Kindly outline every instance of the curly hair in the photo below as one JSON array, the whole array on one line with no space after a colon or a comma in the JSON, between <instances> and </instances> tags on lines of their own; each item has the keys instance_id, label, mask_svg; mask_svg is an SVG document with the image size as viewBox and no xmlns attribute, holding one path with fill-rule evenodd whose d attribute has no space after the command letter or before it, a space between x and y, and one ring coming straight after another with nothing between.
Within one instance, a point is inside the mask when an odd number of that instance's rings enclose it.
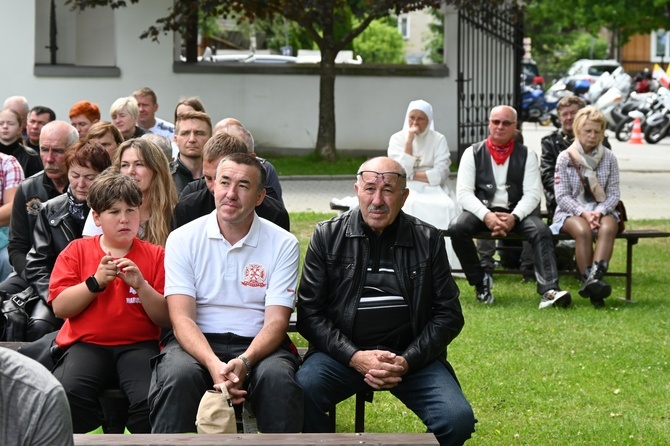
<instances>
[{"instance_id":1,"label":"curly hair","mask_svg":"<svg viewBox=\"0 0 670 446\"><path fill-rule=\"evenodd\" d=\"M101 113L99 108L97 104L86 101L80 101L73 105L69 112L69 118L71 119L77 116L84 115L89 121L94 122L98 121L101 117Z\"/></svg>"},{"instance_id":2,"label":"curly hair","mask_svg":"<svg viewBox=\"0 0 670 446\"><path fill-rule=\"evenodd\" d=\"M149 207L149 217L143 229L142 239L164 247L169 234L173 210L178 200L177 192L169 170L169 163L163 151L155 144L145 139L135 138L126 141L119 146L114 157L113 166L116 171L120 173L121 159L126 150L132 148L136 150L138 158L142 160L147 168L153 172L154 176L149 189L143 192L145 202Z\"/></svg>"}]
</instances>

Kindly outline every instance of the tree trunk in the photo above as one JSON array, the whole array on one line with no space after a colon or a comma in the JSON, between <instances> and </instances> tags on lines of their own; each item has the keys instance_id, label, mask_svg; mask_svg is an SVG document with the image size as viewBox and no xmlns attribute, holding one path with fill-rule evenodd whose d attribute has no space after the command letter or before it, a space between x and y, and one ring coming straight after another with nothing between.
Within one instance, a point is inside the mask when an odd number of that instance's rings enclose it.
<instances>
[{"instance_id":1,"label":"tree trunk","mask_svg":"<svg viewBox=\"0 0 670 446\"><path fill-rule=\"evenodd\" d=\"M191 10L187 20L188 20L186 40L186 63L197 63L198 51L198 46L197 42L198 38L198 8L193 8L195 9Z\"/></svg>"},{"instance_id":2,"label":"tree trunk","mask_svg":"<svg viewBox=\"0 0 670 446\"><path fill-rule=\"evenodd\" d=\"M335 68L334 55L332 49L322 49L321 54L320 81L319 118L319 124L316 150L318 155L327 161L336 162L336 134L335 111Z\"/></svg>"}]
</instances>

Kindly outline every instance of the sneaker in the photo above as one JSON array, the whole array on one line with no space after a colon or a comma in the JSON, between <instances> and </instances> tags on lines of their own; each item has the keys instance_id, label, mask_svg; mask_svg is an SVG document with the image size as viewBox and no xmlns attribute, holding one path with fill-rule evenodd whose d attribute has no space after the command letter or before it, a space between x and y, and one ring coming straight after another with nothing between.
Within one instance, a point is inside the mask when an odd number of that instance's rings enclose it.
<instances>
[{"instance_id":1,"label":"sneaker","mask_svg":"<svg viewBox=\"0 0 670 446\"><path fill-rule=\"evenodd\" d=\"M549 290L542 295L541 301L539 305L539 309L543 309L554 305L564 307L568 307L571 302L571 296L569 292L563 291Z\"/></svg>"},{"instance_id":2,"label":"sneaker","mask_svg":"<svg viewBox=\"0 0 670 446\"><path fill-rule=\"evenodd\" d=\"M478 301L484 304L488 305L494 303L494 297L491 291L493 284L492 277L488 274L485 273L482 283L476 286L476 297Z\"/></svg>"}]
</instances>

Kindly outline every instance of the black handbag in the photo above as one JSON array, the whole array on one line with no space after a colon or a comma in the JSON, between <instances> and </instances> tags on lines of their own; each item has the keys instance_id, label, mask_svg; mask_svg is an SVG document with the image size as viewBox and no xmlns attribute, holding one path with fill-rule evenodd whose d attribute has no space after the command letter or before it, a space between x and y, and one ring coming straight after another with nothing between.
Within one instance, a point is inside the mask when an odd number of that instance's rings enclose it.
<instances>
[{"instance_id":1,"label":"black handbag","mask_svg":"<svg viewBox=\"0 0 670 446\"><path fill-rule=\"evenodd\" d=\"M26 308L30 303L40 299L39 295L35 291L33 287L30 286L19 293L7 296L5 292L2 296L2 313L0 316L0 340L17 342L24 341L26 337L26 333L29 320L29 315Z\"/></svg>"}]
</instances>

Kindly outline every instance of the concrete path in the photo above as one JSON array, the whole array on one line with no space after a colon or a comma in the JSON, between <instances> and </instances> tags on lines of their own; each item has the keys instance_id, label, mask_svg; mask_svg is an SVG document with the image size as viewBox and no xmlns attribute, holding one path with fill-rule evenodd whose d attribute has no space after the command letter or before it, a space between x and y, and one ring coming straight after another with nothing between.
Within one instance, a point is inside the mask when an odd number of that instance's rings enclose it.
<instances>
[{"instance_id":1,"label":"concrete path","mask_svg":"<svg viewBox=\"0 0 670 446\"><path fill-rule=\"evenodd\" d=\"M607 133L615 154L618 160L621 173L621 194L627 208L629 219L670 218L670 194L665 192L667 187L670 192L670 138L666 138L657 144L634 145L620 142L614 138L612 131ZM340 198L354 195L353 186L356 177L352 171L352 176L338 177L282 177L283 198L289 212L330 212L329 203L332 198ZM540 142L542 137L555 130L553 126L545 127L526 124L523 130L525 144L539 154L541 150Z\"/></svg>"}]
</instances>

